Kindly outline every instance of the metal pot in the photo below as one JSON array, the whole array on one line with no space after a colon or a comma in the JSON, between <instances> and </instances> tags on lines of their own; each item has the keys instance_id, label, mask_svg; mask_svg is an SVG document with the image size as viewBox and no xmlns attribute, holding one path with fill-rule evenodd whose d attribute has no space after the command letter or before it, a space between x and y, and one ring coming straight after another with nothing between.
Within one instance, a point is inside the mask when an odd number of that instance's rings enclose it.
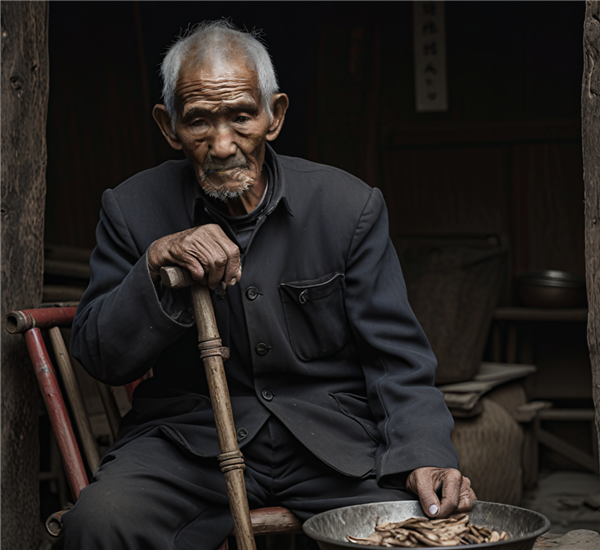
<instances>
[{"instance_id":1,"label":"metal pot","mask_svg":"<svg viewBox=\"0 0 600 550\"><path fill-rule=\"evenodd\" d=\"M356 550L360 548L357 544L347 541L346 536L366 537L373 533L375 525L385 522L397 522L413 517L426 517L418 501L395 501L358 505L335 509L317 515L304 522L303 529L307 536L316 540L321 550L336 550L344 548L352 548ZM466 546L452 546L444 548L458 550L485 548L519 550L531 550L537 537L546 532L550 526L549 520L543 515L533 511L513 506L475 500L471 514L471 524L499 531L505 531L511 536L509 540L483 544L474 544Z\"/></svg>"},{"instance_id":2,"label":"metal pot","mask_svg":"<svg viewBox=\"0 0 600 550\"><path fill-rule=\"evenodd\" d=\"M586 289L584 277L563 271L551 270L537 271L523 273L517 276L518 295L521 303L525 306L547 308L572 308L584 305L586 301Z\"/></svg>"}]
</instances>

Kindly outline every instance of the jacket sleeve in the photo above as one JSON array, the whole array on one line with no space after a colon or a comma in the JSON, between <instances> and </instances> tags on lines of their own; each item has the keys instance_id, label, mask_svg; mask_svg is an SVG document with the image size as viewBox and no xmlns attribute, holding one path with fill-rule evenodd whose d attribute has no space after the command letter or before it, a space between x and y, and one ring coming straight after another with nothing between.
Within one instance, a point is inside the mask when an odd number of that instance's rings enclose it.
<instances>
[{"instance_id":1,"label":"jacket sleeve","mask_svg":"<svg viewBox=\"0 0 600 550\"><path fill-rule=\"evenodd\" d=\"M112 190L107 190L102 197L102 208L96 234L97 244L90 261L91 281L78 307L73 325L71 344L72 353L92 377L112 385L120 385L134 381L150 370L157 355L167 346L181 336L192 323L191 314L173 300L173 295L180 291L171 292L164 289L159 299L157 287L151 280L146 259L147 251L138 249L131 235Z\"/></svg>"},{"instance_id":2,"label":"jacket sleeve","mask_svg":"<svg viewBox=\"0 0 600 550\"><path fill-rule=\"evenodd\" d=\"M434 386L436 360L428 341L408 302L405 283L398 258L389 236L387 212L383 197L378 189L374 189L366 204L356 228L346 263L346 309L357 341L364 372L369 403L378 425L380 443L375 456L377 478L382 485L395 485L414 469L429 466L458 468L457 454L450 440L453 422L442 395Z\"/></svg>"}]
</instances>

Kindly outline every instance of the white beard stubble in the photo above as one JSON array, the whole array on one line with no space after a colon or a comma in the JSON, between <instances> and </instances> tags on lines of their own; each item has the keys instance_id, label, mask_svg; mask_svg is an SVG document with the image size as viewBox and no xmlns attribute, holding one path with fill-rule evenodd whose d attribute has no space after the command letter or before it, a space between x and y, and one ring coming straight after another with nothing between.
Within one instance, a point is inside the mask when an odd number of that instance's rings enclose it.
<instances>
[{"instance_id":1,"label":"white beard stubble","mask_svg":"<svg viewBox=\"0 0 600 550\"><path fill-rule=\"evenodd\" d=\"M239 198L246 192L253 187L255 183L254 179L249 176L247 169L241 168L233 168L233 169L220 172L213 171L206 174L201 181L201 186L204 192L211 197L225 202L229 199ZM237 186L233 189L227 188L233 183ZM218 178L219 183L212 181L213 178Z\"/></svg>"}]
</instances>

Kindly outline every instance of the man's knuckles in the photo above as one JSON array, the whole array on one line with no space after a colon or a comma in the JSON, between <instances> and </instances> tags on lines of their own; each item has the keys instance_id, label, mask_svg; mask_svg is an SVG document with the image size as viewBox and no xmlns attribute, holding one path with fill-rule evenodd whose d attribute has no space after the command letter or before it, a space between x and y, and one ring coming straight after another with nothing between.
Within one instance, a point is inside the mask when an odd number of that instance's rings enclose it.
<instances>
[{"instance_id":1,"label":"man's knuckles","mask_svg":"<svg viewBox=\"0 0 600 550\"><path fill-rule=\"evenodd\" d=\"M460 471L456 469L452 468L448 468L446 469L440 470L441 475L446 479L458 480L459 481L463 479L463 477Z\"/></svg>"},{"instance_id":2,"label":"man's knuckles","mask_svg":"<svg viewBox=\"0 0 600 550\"><path fill-rule=\"evenodd\" d=\"M478 499L472 489L469 488L467 492L461 492L460 500L458 505L457 512L467 512L471 510L473 501Z\"/></svg>"},{"instance_id":3,"label":"man's knuckles","mask_svg":"<svg viewBox=\"0 0 600 550\"><path fill-rule=\"evenodd\" d=\"M460 513L469 512L472 508L472 503L470 499L466 498L465 499L461 499L457 507L456 508L456 513Z\"/></svg>"},{"instance_id":4,"label":"man's knuckles","mask_svg":"<svg viewBox=\"0 0 600 550\"><path fill-rule=\"evenodd\" d=\"M228 257L224 254L216 254L212 259L212 265L217 268L220 269L224 268L227 265L228 261Z\"/></svg>"},{"instance_id":5,"label":"man's knuckles","mask_svg":"<svg viewBox=\"0 0 600 550\"><path fill-rule=\"evenodd\" d=\"M442 507L448 507L453 510L457 508L459 504L460 500L460 492L451 492L442 496Z\"/></svg>"},{"instance_id":6,"label":"man's knuckles","mask_svg":"<svg viewBox=\"0 0 600 550\"><path fill-rule=\"evenodd\" d=\"M445 491L459 493L462 486L462 478L453 476L444 477L441 481L442 481L442 491Z\"/></svg>"},{"instance_id":7,"label":"man's knuckles","mask_svg":"<svg viewBox=\"0 0 600 550\"><path fill-rule=\"evenodd\" d=\"M469 478L463 476L461 484L461 492L465 491L467 493L471 492L471 482Z\"/></svg>"}]
</instances>

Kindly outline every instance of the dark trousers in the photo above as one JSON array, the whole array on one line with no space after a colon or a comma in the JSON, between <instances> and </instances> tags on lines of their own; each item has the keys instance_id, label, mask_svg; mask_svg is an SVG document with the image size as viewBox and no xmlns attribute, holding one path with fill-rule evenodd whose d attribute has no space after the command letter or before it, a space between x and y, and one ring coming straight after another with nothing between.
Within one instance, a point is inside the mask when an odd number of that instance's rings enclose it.
<instances>
[{"instance_id":1,"label":"dark trousers","mask_svg":"<svg viewBox=\"0 0 600 550\"><path fill-rule=\"evenodd\" d=\"M74 508L63 516L66 550L172 550L212 550L218 547L232 529L224 479L215 458L199 458L167 438L158 435L136 439L105 457L95 475L95 481L83 490ZM245 477L250 509L268 506L285 506L303 520L323 511L349 505L381 501L402 500L411 498L401 490L381 488L373 476L362 478L347 477L324 464L296 440L280 421L272 416L243 450L246 464Z\"/></svg>"}]
</instances>

